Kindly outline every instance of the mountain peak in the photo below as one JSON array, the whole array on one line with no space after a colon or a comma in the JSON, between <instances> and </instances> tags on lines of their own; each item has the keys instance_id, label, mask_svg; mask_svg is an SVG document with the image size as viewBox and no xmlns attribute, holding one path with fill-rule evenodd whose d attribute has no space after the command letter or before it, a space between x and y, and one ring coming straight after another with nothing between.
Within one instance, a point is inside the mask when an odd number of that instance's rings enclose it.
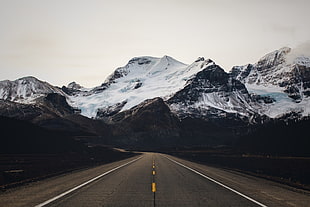
<instances>
[{"instance_id":1,"label":"mountain peak","mask_svg":"<svg viewBox=\"0 0 310 207\"><path fill-rule=\"evenodd\" d=\"M20 78L14 81L0 81L0 89L1 87L0 95L0 99L6 100L23 103L30 103L39 97L44 96L47 94L52 93L58 93L62 94L62 91L46 82L41 81L36 78L32 76L28 76L26 77Z\"/></svg>"},{"instance_id":2,"label":"mountain peak","mask_svg":"<svg viewBox=\"0 0 310 207\"><path fill-rule=\"evenodd\" d=\"M36 77L30 76L26 76L18 79L16 80L28 80L35 81L39 81Z\"/></svg>"},{"instance_id":3,"label":"mountain peak","mask_svg":"<svg viewBox=\"0 0 310 207\"><path fill-rule=\"evenodd\" d=\"M74 89L79 89L84 88L82 86L78 84L74 81L70 83L69 83L67 87L67 88Z\"/></svg>"},{"instance_id":4,"label":"mountain peak","mask_svg":"<svg viewBox=\"0 0 310 207\"><path fill-rule=\"evenodd\" d=\"M234 67L231 72L231 76L246 84L247 89L252 93L264 96L268 96L274 99L276 102L268 107L271 107L266 110L266 115L273 118L292 110L301 111L306 117L309 113L308 106L309 106L310 86L309 82L310 78L309 72L310 66L310 57L294 52L294 49L284 47L268 54L261 58L257 63Z\"/></svg>"},{"instance_id":5,"label":"mountain peak","mask_svg":"<svg viewBox=\"0 0 310 207\"><path fill-rule=\"evenodd\" d=\"M257 63L258 67L260 67L269 68L283 63L286 62L286 55L291 52L291 48L287 47L284 47L274 51L270 53L269 53L261 58Z\"/></svg>"},{"instance_id":6,"label":"mountain peak","mask_svg":"<svg viewBox=\"0 0 310 207\"><path fill-rule=\"evenodd\" d=\"M129 60L128 64L126 65L135 64L142 65L151 63L153 61L159 58L156 58L148 56L141 56L139 57L135 57Z\"/></svg>"},{"instance_id":7,"label":"mountain peak","mask_svg":"<svg viewBox=\"0 0 310 207\"><path fill-rule=\"evenodd\" d=\"M187 65L177 60L170 56L166 55L161 58L163 61L163 59L167 61L168 62L173 63L177 63L183 65Z\"/></svg>"},{"instance_id":8,"label":"mountain peak","mask_svg":"<svg viewBox=\"0 0 310 207\"><path fill-rule=\"evenodd\" d=\"M73 98L78 107L82 108L82 114L83 114L89 117L95 117L98 109L106 109L122 107L121 110L126 110L133 107L147 99L152 99L156 97L160 97L166 99L185 86L188 80L192 78L198 72L204 69L206 65L197 64L187 65L167 55L160 58L145 56L132 58L125 66L117 68L107 79L102 85L91 90L85 98L81 96Z\"/></svg>"}]
</instances>

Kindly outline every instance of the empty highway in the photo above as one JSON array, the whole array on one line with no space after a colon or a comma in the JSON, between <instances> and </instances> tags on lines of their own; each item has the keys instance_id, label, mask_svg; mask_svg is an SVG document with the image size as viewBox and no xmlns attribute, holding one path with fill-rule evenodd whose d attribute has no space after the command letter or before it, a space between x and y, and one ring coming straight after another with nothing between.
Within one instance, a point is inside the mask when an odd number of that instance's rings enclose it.
<instances>
[{"instance_id":1,"label":"empty highway","mask_svg":"<svg viewBox=\"0 0 310 207\"><path fill-rule=\"evenodd\" d=\"M87 206L96 207L109 206L113 207L122 206L179 206L238 206L242 207L277 206L307 206L310 202L310 197L309 192L295 189L273 182L235 172L215 168L187 161L170 156L157 153L146 153L136 157L112 163L51 178L16 188L0 194L0 206L4 206L8 207L12 206L55 207L83 207Z\"/></svg>"}]
</instances>

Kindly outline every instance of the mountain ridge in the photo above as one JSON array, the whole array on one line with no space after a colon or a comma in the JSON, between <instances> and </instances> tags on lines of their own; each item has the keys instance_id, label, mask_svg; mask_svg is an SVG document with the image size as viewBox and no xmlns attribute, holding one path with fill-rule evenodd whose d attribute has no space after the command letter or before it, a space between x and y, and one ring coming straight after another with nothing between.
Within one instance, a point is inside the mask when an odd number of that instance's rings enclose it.
<instances>
[{"instance_id":1,"label":"mountain ridge","mask_svg":"<svg viewBox=\"0 0 310 207\"><path fill-rule=\"evenodd\" d=\"M105 111L113 112L114 108L119 112L129 109L148 99L159 97L166 101L174 113L183 113L192 109L203 109L214 108L229 113L238 113L243 116L250 116L254 114L266 115L272 118L279 117L292 111L301 113L305 116L309 115L310 91L310 58L301 55L290 59L291 52L290 48L285 47L267 54L259 59L257 63L234 67L228 73L210 59L199 58L190 65L185 64L168 56L157 58L146 56L132 58L125 66L117 68L100 86L87 89L74 82L60 88L39 80L34 77L26 77L11 81L0 81L0 99L21 103L35 103L37 99L51 93L57 93L65 97L70 106L81 110L81 114L90 118L101 118ZM215 74L220 75L219 80L223 83L212 85L210 80L215 78ZM214 66L214 72L208 77L201 75ZM183 99L176 103L176 97L183 92ZM185 105L185 99L189 99L187 92L191 97ZM197 97L192 97L195 92Z\"/></svg>"},{"instance_id":2,"label":"mountain ridge","mask_svg":"<svg viewBox=\"0 0 310 207\"><path fill-rule=\"evenodd\" d=\"M274 118L293 111L298 111L304 115L302 116L309 116L310 112L309 110L310 106L310 58L302 55L292 58L292 49L285 47L270 53L261 58L259 61L253 64L249 64L242 66L234 66L230 72L231 76L245 84L250 93L253 93L264 96L269 96L275 100L274 104L270 105L265 112L267 116Z\"/></svg>"},{"instance_id":3,"label":"mountain ridge","mask_svg":"<svg viewBox=\"0 0 310 207\"><path fill-rule=\"evenodd\" d=\"M232 144L240 137L255 131L257 127L264 125L272 125L278 121L287 123L303 121L310 113L309 81L310 59L304 56L293 59L288 58L292 50L288 48L281 48L262 57L257 63L233 67L231 71L227 72L212 60L201 57L188 65L180 62L168 56L157 58L147 56L132 58L125 66L117 68L99 87L85 88L75 82L71 82L68 86L56 87L32 77L21 78L14 81L0 81L0 90L0 115L29 121L47 128L67 130L76 135L83 134L87 137L85 142L93 142L121 147L148 149L152 146L158 148L162 146L176 147L180 145L221 145ZM291 89L300 85L298 92ZM295 97L294 93L303 94L299 97Z\"/></svg>"}]
</instances>

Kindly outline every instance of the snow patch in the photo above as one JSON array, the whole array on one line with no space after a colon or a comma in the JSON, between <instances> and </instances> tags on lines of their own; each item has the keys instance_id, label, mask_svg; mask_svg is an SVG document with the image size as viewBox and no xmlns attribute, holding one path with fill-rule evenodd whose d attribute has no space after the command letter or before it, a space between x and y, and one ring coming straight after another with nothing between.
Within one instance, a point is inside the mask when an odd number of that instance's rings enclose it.
<instances>
[{"instance_id":1,"label":"snow patch","mask_svg":"<svg viewBox=\"0 0 310 207\"><path fill-rule=\"evenodd\" d=\"M246 86L249 92L252 93L263 96L269 96L275 100L275 102L271 104L266 105L263 111L266 115L272 118L275 118L284 114L292 111L296 111L301 112L303 116L309 116L310 114L310 98L303 98L301 102L300 103L296 103L293 99L289 98L287 94L283 92L283 88L273 85L266 85L246 84Z\"/></svg>"},{"instance_id":2,"label":"snow patch","mask_svg":"<svg viewBox=\"0 0 310 207\"><path fill-rule=\"evenodd\" d=\"M81 94L70 97L71 103L76 107L80 108L82 115L89 117L95 117L98 108L105 108L125 101L127 102L122 109L122 111L132 108L145 100L160 97L166 100L172 95L183 88L184 88L188 80L198 72L204 69L208 65L212 63L208 61L203 61L195 62L189 66L174 59L168 56L165 56L161 58L143 57L131 59L127 65L116 70L121 73L116 77L112 74L105 82L110 84L108 88L99 93L95 93L87 96ZM138 82L140 87L136 87Z\"/></svg>"}]
</instances>

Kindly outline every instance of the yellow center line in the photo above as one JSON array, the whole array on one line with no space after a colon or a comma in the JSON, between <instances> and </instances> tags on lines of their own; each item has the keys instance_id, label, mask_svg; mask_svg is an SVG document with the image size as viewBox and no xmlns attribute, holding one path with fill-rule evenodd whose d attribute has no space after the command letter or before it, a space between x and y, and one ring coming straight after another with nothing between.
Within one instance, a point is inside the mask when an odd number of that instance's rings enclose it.
<instances>
[{"instance_id":1,"label":"yellow center line","mask_svg":"<svg viewBox=\"0 0 310 207\"><path fill-rule=\"evenodd\" d=\"M152 192L155 193L156 191L156 186L155 179L154 178L156 177L154 177L156 173L155 170L155 160L153 160L152 169L153 167L152 173L153 177L152 188ZM155 194L154 195L155 197Z\"/></svg>"},{"instance_id":2,"label":"yellow center line","mask_svg":"<svg viewBox=\"0 0 310 207\"><path fill-rule=\"evenodd\" d=\"M152 185L152 192L156 192L156 183L153 182Z\"/></svg>"}]
</instances>

